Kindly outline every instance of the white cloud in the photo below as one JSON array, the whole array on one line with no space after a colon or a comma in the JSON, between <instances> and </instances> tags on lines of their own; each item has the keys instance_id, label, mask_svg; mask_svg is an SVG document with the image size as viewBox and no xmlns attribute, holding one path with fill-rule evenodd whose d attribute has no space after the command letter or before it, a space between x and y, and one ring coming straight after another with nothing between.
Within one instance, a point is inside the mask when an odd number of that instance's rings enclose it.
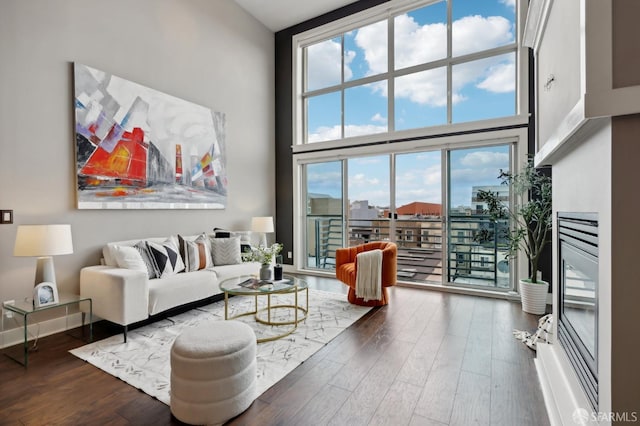
<instances>
[{"instance_id":1,"label":"white cloud","mask_svg":"<svg viewBox=\"0 0 640 426\"><path fill-rule=\"evenodd\" d=\"M308 142L311 143L332 140L341 139L341 125L336 125L331 127L323 126L318 127L314 132L308 134Z\"/></svg>"},{"instance_id":2,"label":"white cloud","mask_svg":"<svg viewBox=\"0 0 640 426\"><path fill-rule=\"evenodd\" d=\"M349 177L349 187L362 187L367 188L373 186L380 186L380 179L373 177L368 177L364 174L360 173Z\"/></svg>"},{"instance_id":3,"label":"white cloud","mask_svg":"<svg viewBox=\"0 0 640 426\"><path fill-rule=\"evenodd\" d=\"M387 24L386 20L366 26L362 28L358 29L355 38L356 45L363 49L366 61L369 65L369 69L366 75L373 75L385 72L387 71L387 33L386 28Z\"/></svg>"},{"instance_id":4,"label":"white cloud","mask_svg":"<svg viewBox=\"0 0 640 426\"><path fill-rule=\"evenodd\" d=\"M418 201L436 203L441 203L441 169L440 165L432 165L425 169L421 168L414 168L402 171L397 175L396 180L397 191L396 194L396 205L399 206L407 204L414 201Z\"/></svg>"},{"instance_id":5,"label":"white cloud","mask_svg":"<svg viewBox=\"0 0 640 426\"><path fill-rule=\"evenodd\" d=\"M381 156L365 157L357 157L349 160L349 164L355 164L360 166L365 165L380 165L384 161L388 165L388 157L385 155Z\"/></svg>"},{"instance_id":6,"label":"white cloud","mask_svg":"<svg viewBox=\"0 0 640 426\"><path fill-rule=\"evenodd\" d=\"M440 59L446 56L446 25L442 23L420 25L411 17L405 14L395 18L395 33L396 43L395 60L399 68ZM493 93L506 93L515 91L515 65L513 55L502 55L454 66L452 80L452 103L457 104L466 100L463 90L472 84L478 89ZM479 51L512 42L514 38L513 27L509 20L500 16L485 17L474 15L464 17L453 22L453 49L455 55ZM446 68L438 68L400 77L395 80L395 95L397 99L407 99L416 104L442 108L447 105L447 81ZM333 40L328 40L308 47L309 69L308 81L310 90L338 83L340 79L340 43ZM386 20L357 30L354 38L357 46L362 49L369 69L367 76L387 71L387 47ZM370 117L373 124L345 126L345 137L373 134L387 131L387 118L378 113ZM339 125L331 127L320 127L308 135L309 142L341 139L341 129ZM354 75L350 67L357 53L349 50L345 55L345 81ZM369 83L372 92L387 98L388 94L386 82ZM514 0L499 0L508 6L514 5Z\"/></svg>"},{"instance_id":7,"label":"white cloud","mask_svg":"<svg viewBox=\"0 0 640 426\"><path fill-rule=\"evenodd\" d=\"M376 113L371 119L371 121L376 122L383 123L387 123L387 118L382 116L380 113Z\"/></svg>"},{"instance_id":8,"label":"white cloud","mask_svg":"<svg viewBox=\"0 0 640 426\"><path fill-rule=\"evenodd\" d=\"M339 84L341 80L341 71L340 67L341 61L341 44L333 40L326 41L312 45L307 48L308 66L308 89L312 90L325 87L332 85ZM352 71L349 66L355 57L356 52L348 50L345 54L345 67L344 65L345 80L349 80L352 76Z\"/></svg>"},{"instance_id":9,"label":"white cloud","mask_svg":"<svg viewBox=\"0 0 640 426\"><path fill-rule=\"evenodd\" d=\"M511 21L501 16L493 16L485 17L478 15L464 17L453 22L452 35L452 48L454 56L475 52L502 45L508 44L514 40Z\"/></svg>"},{"instance_id":10,"label":"white cloud","mask_svg":"<svg viewBox=\"0 0 640 426\"><path fill-rule=\"evenodd\" d=\"M366 125L345 125L345 137L351 137L381 133L387 131L387 125L383 126L373 125L368 124Z\"/></svg>"},{"instance_id":11,"label":"white cloud","mask_svg":"<svg viewBox=\"0 0 640 426\"><path fill-rule=\"evenodd\" d=\"M308 134L308 142L310 143L323 141L336 140L341 138L341 125L336 125L331 127L323 126L319 127L313 132ZM387 126L368 125L345 125L345 137L352 137L387 132Z\"/></svg>"},{"instance_id":12,"label":"white cloud","mask_svg":"<svg viewBox=\"0 0 640 426\"><path fill-rule=\"evenodd\" d=\"M405 14L396 17L394 22L395 28L395 55L396 69L404 68L408 66L429 62L446 57L447 50L446 41L447 36L445 23L437 23L421 26L410 16Z\"/></svg>"},{"instance_id":13,"label":"white cloud","mask_svg":"<svg viewBox=\"0 0 640 426\"><path fill-rule=\"evenodd\" d=\"M307 175L307 184L311 191L312 192L329 194L334 197L339 197L341 193L342 179L342 172L331 172L322 170L322 172L309 172Z\"/></svg>"},{"instance_id":14,"label":"white cloud","mask_svg":"<svg viewBox=\"0 0 640 426\"><path fill-rule=\"evenodd\" d=\"M467 85L477 83L474 87L494 93L507 93L515 91L515 65L513 55L508 54L488 58L458 65L453 67L452 76L452 87L454 95L454 105L456 102L456 96L463 97L460 93Z\"/></svg>"},{"instance_id":15,"label":"white cloud","mask_svg":"<svg viewBox=\"0 0 640 426\"><path fill-rule=\"evenodd\" d=\"M445 67L404 76L397 78L395 82L395 96L398 98L407 98L418 104L438 107L447 106L447 77ZM386 89L384 94L386 97Z\"/></svg>"},{"instance_id":16,"label":"white cloud","mask_svg":"<svg viewBox=\"0 0 640 426\"><path fill-rule=\"evenodd\" d=\"M515 65L512 61L508 63L504 63L498 64L489 68L487 77L477 85L478 88L495 93L504 93L513 92L515 89Z\"/></svg>"},{"instance_id":17,"label":"white cloud","mask_svg":"<svg viewBox=\"0 0 640 426\"><path fill-rule=\"evenodd\" d=\"M473 151L464 156L459 161L461 166L453 167L451 173L455 188L452 195L452 205L457 206L464 205L471 206L471 198L472 186L485 185L499 185L498 175L501 169L508 169L509 165L509 154L506 152Z\"/></svg>"},{"instance_id":18,"label":"white cloud","mask_svg":"<svg viewBox=\"0 0 640 426\"><path fill-rule=\"evenodd\" d=\"M499 0L500 2L501 3L510 8L514 10L515 10L516 0Z\"/></svg>"},{"instance_id":19,"label":"white cloud","mask_svg":"<svg viewBox=\"0 0 640 426\"><path fill-rule=\"evenodd\" d=\"M460 163L465 166L474 168L481 167L495 167L496 172L500 168L505 168L509 163L509 154L505 152L475 151L466 155L460 159Z\"/></svg>"},{"instance_id":20,"label":"white cloud","mask_svg":"<svg viewBox=\"0 0 640 426\"><path fill-rule=\"evenodd\" d=\"M420 25L410 16L405 14L395 18L395 55L396 67L400 68L444 58L446 54L446 25L442 23ZM475 52L510 43L514 40L512 24L508 19L500 16L485 17L476 15L461 18L453 22L452 39L454 55L458 55ZM499 56L454 67L452 102L456 104L466 99L461 93L462 89L468 85L481 80L476 87L495 93L503 93L515 90L515 66L512 60L505 64L504 56ZM417 104L438 107L447 106L447 84L445 68L439 68L397 78L395 84L395 97L408 99ZM386 44L386 36L383 28L376 28L376 24L359 30L355 39L358 46L363 49L371 74L385 72L387 67ZM386 97L388 94L386 84L370 84L372 91Z\"/></svg>"}]
</instances>

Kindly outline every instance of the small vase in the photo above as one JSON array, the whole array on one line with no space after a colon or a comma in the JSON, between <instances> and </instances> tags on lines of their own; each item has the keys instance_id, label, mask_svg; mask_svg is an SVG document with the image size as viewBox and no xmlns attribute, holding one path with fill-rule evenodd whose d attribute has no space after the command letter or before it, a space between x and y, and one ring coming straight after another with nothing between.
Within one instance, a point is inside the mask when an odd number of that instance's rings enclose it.
<instances>
[{"instance_id":1,"label":"small vase","mask_svg":"<svg viewBox=\"0 0 640 426\"><path fill-rule=\"evenodd\" d=\"M260 280L270 280L271 278L271 272L270 265L268 264L262 264L259 273Z\"/></svg>"}]
</instances>

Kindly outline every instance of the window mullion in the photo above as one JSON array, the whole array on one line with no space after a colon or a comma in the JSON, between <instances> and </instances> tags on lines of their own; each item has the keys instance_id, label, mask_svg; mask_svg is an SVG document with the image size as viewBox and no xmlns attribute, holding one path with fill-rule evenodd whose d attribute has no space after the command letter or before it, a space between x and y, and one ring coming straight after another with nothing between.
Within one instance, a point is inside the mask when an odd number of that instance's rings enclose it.
<instances>
[{"instance_id":1,"label":"window mullion","mask_svg":"<svg viewBox=\"0 0 640 426\"><path fill-rule=\"evenodd\" d=\"M344 86L345 82L345 77L344 73L345 61L344 55L345 53L345 46L344 33L341 36L341 139L345 139L345 90Z\"/></svg>"},{"instance_id":2,"label":"window mullion","mask_svg":"<svg viewBox=\"0 0 640 426\"><path fill-rule=\"evenodd\" d=\"M395 132L395 82L394 78L395 62L395 34L394 17L388 17L387 33L387 59L388 57L387 66L387 109L388 107L387 116L387 132Z\"/></svg>"},{"instance_id":3,"label":"window mullion","mask_svg":"<svg viewBox=\"0 0 640 426\"><path fill-rule=\"evenodd\" d=\"M396 154L392 152L389 156L390 174L390 194L389 207L390 214L389 223L389 235L390 241L395 241L396 233L396 223L397 219L396 210L397 206L396 205Z\"/></svg>"},{"instance_id":4,"label":"window mullion","mask_svg":"<svg viewBox=\"0 0 640 426\"><path fill-rule=\"evenodd\" d=\"M452 55L452 0L448 0L447 3L447 70L447 123L452 124L452 101L453 95L452 90L452 67L451 63Z\"/></svg>"}]
</instances>

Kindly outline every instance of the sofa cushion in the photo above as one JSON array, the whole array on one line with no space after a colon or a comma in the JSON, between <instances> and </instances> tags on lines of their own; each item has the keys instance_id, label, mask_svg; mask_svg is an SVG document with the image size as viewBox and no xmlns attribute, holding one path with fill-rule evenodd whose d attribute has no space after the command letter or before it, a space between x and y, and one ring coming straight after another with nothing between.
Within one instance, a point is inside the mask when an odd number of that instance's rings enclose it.
<instances>
[{"instance_id":1,"label":"sofa cushion","mask_svg":"<svg viewBox=\"0 0 640 426\"><path fill-rule=\"evenodd\" d=\"M240 247L240 239L236 237L231 238L215 238L211 239L213 262L215 266L229 265L242 263Z\"/></svg>"},{"instance_id":2,"label":"sofa cushion","mask_svg":"<svg viewBox=\"0 0 640 426\"><path fill-rule=\"evenodd\" d=\"M187 273L176 274L165 278L149 280L149 292L148 311L150 315L153 315L174 307L204 299L214 295L220 293L218 281L215 273L211 268Z\"/></svg>"},{"instance_id":3,"label":"sofa cushion","mask_svg":"<svg viewBox=\"0 0 640 426\"><path fill-rule=\"evenodd\" d=\"M193 241L187 240L178 234L180 254L185 265L185 272L195 271L212 267L213 263L210 247L210 243L209 238L204 234L202 234Z\"/></svg>"},{"instance_id":4,"label":"sofa cushion","mask_svg":"<svg viewBox=\"0 0 640 426\"><path fill-rule=\"evenodd\" d=\"M185 266L180 256L178 246L171 237L161 244L150 241L146 241L149 256L153 263L156 276L159 278L164 278L175 274L184 270Z\"/></svg>"},{"instance_id":5,"label":"sofa cushion","mask_svg":"<svg viewBox=\"0 0 640 426\"><path fill-rule=\"evenodd\" d=\"M261 265L257 262L244 262L239 264L219 266L215 266L212 270L215 271L219 282L221 282L226 279L243 275L253 275L258 276Z\"/></svg>"},{"instance_id":6,"label":"sofa cushion","mask_svg":"<svg viewBox=\"0 0 640 426\"><path fill-rule=\"evenodd\" d=\"M140 271L148 273L146 265L139 251L135 247L115 245L112 248L112 253L118 266L118 267L128 269Z\"/></svg>"}]
</instances>

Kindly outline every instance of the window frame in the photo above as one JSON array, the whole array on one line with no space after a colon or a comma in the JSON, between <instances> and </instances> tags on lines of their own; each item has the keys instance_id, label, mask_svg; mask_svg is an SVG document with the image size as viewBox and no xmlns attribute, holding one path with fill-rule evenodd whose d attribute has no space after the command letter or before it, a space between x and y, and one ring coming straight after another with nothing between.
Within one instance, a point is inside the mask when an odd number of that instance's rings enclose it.
<instances>
[{"instance_id":1,"label":"window frame","mask_svg":"<svg viewBox=\"0 0 640 426\"><path fill-rule=\"evenodd\" d=\"M293 171L294 193L293 201L294 211L294 247L293 267L296 272L323 275L328 273L306 268L305 257L307 238L305 231L306 215L306 184L303 169L306 165L320 162L343 161L356 157L382 155L395 155L428 150L440 150L444 153L454 149L465 149L504 144L513 144L511 166L513 170L520 170L527 165L527 157L528 131L527 127L512 128L486 131L481 133L467 133L459 135L445 135L440 137L398 142L393 144L347 147L340 149L301 153L293 156ZM442 155L442 194L443 216L449 216L448 203L448 155ZM516 283L519 278L527 276L528 265L526 256L520 254L511 268L513 291L517 287ZM442 249L444 253L448 236L447 231L443 226L441 238ZM346 165L343 169L343 191L348 187ZM451 283L444 282L440 284L419 284L425 286L452 287ZM346 200L343 193L343 209L348 209L348 196ZM452 286L463 290L464 285L457 284ZM346 222L343 226L343 235L346 235ZM475 291L485 291L475 288ZM396 190L392 185L391 191ZM329 274L335 274L332 270Z\"/></svg>"},{"instance_id":2,"label":"window frame","mask_svg":"<svg viewBox=\"0 0 640 426\"><path fill-rule=\"evenodd\" d=\"M525 1L517 0L515 14L516 31L514 43L478 52L452 57L451 52L451 41L448 40L448 58L395 70L393 65L394 37L393 25L395 16L433 4L440 0L392 0L385 3L307 31L292 36L292 133L293 137L292 152L296 153L364 144L456 132L468 132L490 128L516 126L528 123L528 68L529 50L521 44L527 6ZM344 48L343 35L348 32L381 21L387 19L387 59L388 63L387 72L344 82L344 55L341 55L342 80L340 84L307 92L304 91L305 63L304 53L307 46L340 36L343 52ZM511 52L515 53L516 68L515 107L515 114L511 116L456 123L452 123L451 82L451 68L456 65ZM394 83L395 78L421 71L442 67L447 66L447 124L395 131L394 97ZM377 81L387 81L388 86L387 103L387 132L344 138L344 91L348 88L354 87ZM308 143L307 138L307 126L305 102L308 97L334 92L340 92L341 102L341 139ZM448 20L450 20L452 3L447 0Z\"/></svg>"}]
</instances>

